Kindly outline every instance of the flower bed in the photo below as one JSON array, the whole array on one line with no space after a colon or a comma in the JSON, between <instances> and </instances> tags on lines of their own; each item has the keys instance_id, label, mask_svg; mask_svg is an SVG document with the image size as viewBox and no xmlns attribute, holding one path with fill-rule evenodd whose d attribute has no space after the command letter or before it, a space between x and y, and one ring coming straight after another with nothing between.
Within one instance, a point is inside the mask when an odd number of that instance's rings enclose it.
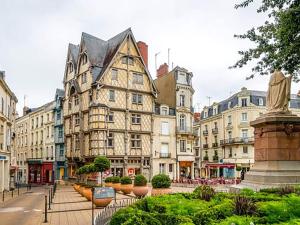
<instances>
[{"instance_id":1,"label":"flower bed","mask_svg":"<svg viewBox=\"0 0 300 225\"><path fill-rule=\"evenodd\" d=\"M112 225L119 225L123 224L130 225L198 225L229 225L233 224L237 225L268 224L300 224L300 193L298 188L282 190L264 190L260 192L254 192L245 188L239 195L228 193L215 193L208 187L203 188L198 187L193 193L179 193L145 198L126 208L122 209L115 213L110 223Z\"/></svg>"}]
</instances>

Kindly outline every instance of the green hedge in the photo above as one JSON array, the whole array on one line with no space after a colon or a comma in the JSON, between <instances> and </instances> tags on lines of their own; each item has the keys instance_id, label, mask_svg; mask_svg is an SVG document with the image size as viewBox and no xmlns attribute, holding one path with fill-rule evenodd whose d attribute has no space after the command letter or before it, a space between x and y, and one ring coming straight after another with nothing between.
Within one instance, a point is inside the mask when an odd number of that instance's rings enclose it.
<instances>
[{"instance_id":1,"label":"green hedge","mask_svg":"<svg viewBox=\"0 0 300 225\"><path fill-rule=\"evenodd\" d=\"M147 184L147 180L144 176L140 174L141 175L136 175L134 179L134 186L146 186Z\"/></svg>"},{"instance_id":2,"label":"green hedge","mask_svg":"<svg viewBox=\"0 0 300 225\"><path fill-rule=\"evenodd\" d=\"M170 176L168 176L164 174L158 174L153 177L151 181L153 189L154 188L169 188L171 185L171 181L169 177Z\"/></svg>"},{"instance_id":3,"label":"green hedge","mask_svg":"<svg viewBox=\"0 0 300 225\"><path fill-rule=\"evenodd\" d=\"M132 184L132 181L130 177L126 176L122 177L120 181L122 182L120 183L125 185L126 184Z\"/></svg>"}]
</instances>

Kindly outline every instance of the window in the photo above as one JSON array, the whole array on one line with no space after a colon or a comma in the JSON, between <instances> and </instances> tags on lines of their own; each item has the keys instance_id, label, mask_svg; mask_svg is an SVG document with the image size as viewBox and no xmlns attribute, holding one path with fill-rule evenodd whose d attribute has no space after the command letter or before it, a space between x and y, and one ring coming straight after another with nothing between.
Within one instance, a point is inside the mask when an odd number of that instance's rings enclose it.
<instances>
[{"instance_id":1,"label":"window","mask_svg":"<svg viewBox=\"0 0 300 225\"><path fill-rule=\"evenodd\" d=\"M186 140L180 140L180 152L186 152Z\"/></svg>"},{"instance_id":2,"label":"window","mask_svg":"<svg viewBox=\"0 0 300 225\"><path fill-rule=\"evenodd\" d=\"M79 134L76 134L75 137L75 148L76 150L80 149L80 143Z\"/></svg>"},{"instance_id":3,"label":"window","mask_svg":"<svg viewBox=\"0 0 300 225\"><path fill-rule=\"evenodd\" d=\"M111 74L111 79L114 80L118 80L118 70L116 69L112 69Z\"/></svg>"},{"instance_id":4,"label":"window","mask_svg":"<svg viewBox=\"0 0 300 225\"><path fill-rule=\"evenodd\" d=\"M205 110L204 114L204 118L207 118L207 112Z\"/></svg>"},{"instance_id":5,"label":"window","mask_svg":"<svg viewBox=\"0 0 300 225\"><path fill-rule=\"evenodd\" d=\"M230 115L226 118L228 118L228 125L231 125L232 123L232 116Z\"/></svg>"},{"instance_id":6,"label":"window","mask_svg":"<svg viewBox=\"0 0 300 225\"><path fill-rule=\"evenodd\" d=\"M242 107L246 107L247 105L247 98L243 98L241 99L242 103Z\"/></svg>"},{"instance_id":7,"label":"window","mask_svg":"<svg viewBox=\"0 0 300 225\"><path fill-rule=\"evenodd\" d=\"M62 145L60 145L59 148L59 155L62 156L64 155L64 149Z\"/></svg>"},{"instance_id":8,"label":"window","mask_svg":"<svg viewBox=\"0 0 300 225\"><path fill-rule=\"evenodd\" d=\"M132 124L141 124L141 115L139 114L132 114L131 116L131 120Z\"/></svg>"},{"instance_id":9,"label":"window","mask_svg":"<svg viewBox=\"0 0 300 225\"><path fill-rule=\"evenodd\" d=\"M80 119L79 114L75 114L75 126L79 126L80 122Z\"/></svg>"},{"instance_id":10,"label":"window","mask_svg":"<svg viewBox=\"0 0 300 225\"><path fill-rule=\"evenodd\" d=\"M243 146L243 154L248 154L248 146Z\"/></svg>"},{"instance_id":11,"label":"window","mask_svg":"<svg viewBox=\"0 0 300 225\"><path fill-rule=\"evenodd\" d=\"M218 122L214 122L214 126L216 130L218 128L217 123Z\"/></svg>"},{"instance_id":12,"label":"window","mask_svg":"<svg viewBox=\"0 0 300 225\"><path fill-rule=\"evenodd\" d=\"M136 84L143 84L143 74L141 74L133 73L133 83Z\"/></svg>"},{"instance_id":13,"label":"window","mask_svg":"<svg viewBox=\"0 0 300 225\"><path fill-rule=\"evenodd\" d=\"M132 103L135 104L142 104L143 102L143 96L140 94L132 94Z\"/></svg>"},{"instance_id":14,"label":"window","mask_svg":"<svg viewBox=\"0 0 300 225\"><path fill-rule=\"evenodd\" d=\"M160 151L161 155L167 156L169 152L169 144L167 143L162 143L161 146L161 150Z\"/></svg>"},{"instance_id":15,"label":"window","mask_svg":"<svg viewBox=\"0 0 300 225\"><path fill-rule=\"evenodd\" d=\"M109 90L109 101L113 101L114 103L115 99L115 91L113 90Z\"/></svg>"},{"instance_id":16,"label":"window","mask_svg":"<svg viewBox=\"0 0 300 225\"><path fill-rule=\"evenodd\" d=\"M62 138L63 136L63 131L62 127L59 127L58 130L58 138Z\"/></svg>"},{"instance_id":17,"label":"window","mask_svg":"<svg viewBox=\"0 0 300 225\"><path fill-rule=\"evenodd\" d=\"M247 113L242 113L242 121L245 122L247 121Z\"/></svg>"},{"instance_id":18,"label":"window","mask_svg":"<svg viewBox=\"0 0 300 225\"><path fill-rule=\"evenodd\" d=\"M161 122L161 134L164 135L169 135L169 123L167 122Z\"/></svg>"},{"instance_id":19,"label":"window","mask_svg":"<svg viewBox=\"0 0 300 225\"><path fill-rule=\"evenodd\" d=\"M131 147L134 148L141 148L141 135L137 134L131 134Z\"/></svg>"},{"instance_id":20,"label":"window","mask_svg":"<svg viewBox=\"0 0 300 225\"><path fill-rule=\"evenodd\" d=\"M74 105L76 105L74 106L79 105L79 97L77 94L74 98ZM48 116L48 121L49 119L49 114Z\"/></svg>"},{"instance_id":21,"label":"window","mask_svg":"<svg viewBox=\"0 0 300 225\"><path fill-rule=\"evenodd\" d=\"M165 163L160 163L159 166L159 173L161 174L165 174Z\"/></svg>"},{"instance_id":22,"label":"window","mask_svg":"<svg viewBox=\"0 0 300 225\"><path fill-rule=\"evenodd\" d=\"M172 173L173 171L173 164L169 164L169 173Z\"/></svg>"},{"instance_id":23,"label":"window","mask_svg":"<svg viewBox=\"0 0 300 225\"><path fill-rule=\"evenodd\" d=\"M110 112L107 117L107 121L110 122L114 122L114 113L112 112Z\"/></svg>"},{"instance_id":24,"label":"window","mask_svg":"<svg viewBox=\"0 0 300 225\"><path fill-rule=\"evenodd\" d=\"M41 126L43 126L43 116L41 116Z\"/></svg>"},{"instance_id":25,"label":"window","mask_svg":"<svg viewBox=\"0 0 300 225\"><path fill-rule=\"evenodd\" d=\"M229 150L229 156L227 157L231 158L232 156L232 147L230 147Z\"/></svg>"},{"instance_id":26,"label":"window","mask_svg":"<svg viewBox=\"0 0 300 225\"><path fill-rule=\"evenodd\" d=\"M205 131L208 131L208 125L205 125Z\"/></svg>"},{"instance_id":27,"label":"window","mask_svg":"<svg viewBox=\"0 0 300 225\"><path fill-rule=\"evenodd\" d=\"M162 107L161 110L161 114L164 115L168 115L168 108L166 107Z\"/></svg>"},{"instance_id":28,"label":"window","mask_svg":"<svg viewBox=\"0 0 300 225\"><path fill-rule=\"evenodd\" d=\"M71 63L68 64L68 69L69 73L72 73L73 71L73 64Z\"/></svg>"},{"instance_id":29,"label":"window","mask_svg":"<svg viewBox=\"0 0 300 225\"><path fill-rule=\"evenodd\" d=\"M32 126L32 130L34 127L34 120L33 118L31 122Z\"/></svg>"},{"instance_id":30,"label":"window","mask_svg":"<svg viewBox=\"0 0 300 225\"><path fill-rule=\"evenodd\" d=\"M185 115L180 115L180 122L179 120L180 124L180 130L185 130L185 123L186 125L185 119Z\"/></svg>"},{"instance_id":31,"label":"window","mask_svg":"<svg viewBox=\"0 0 300 225\"><path fill-rule=\"evenodd\" d=\"M242 132L242 138L245 139L248 137L248 130L247 129L243 129Z\"/></svg>"},{"instance_id":32,"label":"window","mask_svg":"<svg viewBox=\"0 0 300 225\"><path fill-rule=\"evenodd\" d=\"M216 115L217 113L217 109L215 108L213 108L213 115Z\"/></svg>"},{"instance_id":33,"label":"window","mask_svg":"<svg viewBox=\"0 0 300 225\"><path fill-rule=\"evenodd\" d=\"M133 65L133 57L128 56L124 56L123 58L122 56L122 62L123 64L127 64L127 61L129 65Z\"/></svg>"},{"instance_id":34,"label":"window","mask_svg":"<svg viewBox=\"0 0 300 225\"><path fill-rule=\"evenodd\" d=\"M114 141L114 137L113 133L109 132L108 134L107 141L107 147L113 147Z\"/></svg>"},{"instance_id":35,"label":"window","mask_svg":"<svg viewBox=\"0 0 300 225\"><path fill-rule=\"evenodd\" d=\"M57 116L57 120L61 120L61 111L57 111L56 118Z\"/></svg>"},{"instance_id":36,"label":"window","mask_svg":"<svg viewBox=\"0 0 300 225\"><path fill-rule=\"evenodd\" d=\"M83 73L81 78L82 84L86 83L87 81L87 74L85 73Z\"/></svg>"},{"instance_id":37,"label":"window","mask_svg":"<svg viewBox=\"0 0 300 225\"><path fill-rule=\"evenodd\" d=\"M184 95L180 95L180 101L179 105L181 106L185 106L185 96Z\"/></svg>"},{"instance_id":38,"label":"window","mask_svg":"<svg viewBox=\"0 0 300 225\"><path fill-rule=\"evenodd\" d=\"M81 57L81 64L83 65L87 63L87 56L84 52Z\"/></svg>"},{"instance_id":39,"label":"window","mask_svg":"<svg viewBox=\"0 0 300 225\"><path fill-rule=\"evenodd\" d=\"M69 99L68 104L68 109L71 110L72 106L72 101L73 100Z\"/></svg>"},{"instance_id":40,"label":"window","mask_svg":"<svg viewBox=\"0 0 300 225\"><path fill-rule=\"evenodd\" d=\"M258 104L259 106L263 106L263 98L259 98L258 100Z\"/></svg>"},{"instance_id":41,"label":"window","mask_svg":"<svg viewBox=\"0 0 300 225\"><path fill-rule=\"evenodd\" d=\"M37 116L36 119L36 127L38 127L38 121L39 121Z\"/></svg>"},{"instance_id":42,"label":"window","mask_svg":"<svg viewBox=\"0 0 300 225\"><path fill-rule=\"evenodd\" d=\"M228 103L228 109L230 109L232 104L230 100Z\"/></svg>"},{"instance_id":43,"label":"window","mask_svg":"<svg viewBox=\"0 0 300 225\"><path fill-rule=\"evenodd\" d=\"M228 139L232 139L232 131L228 131Z\"/></svg>"}]
</instances>

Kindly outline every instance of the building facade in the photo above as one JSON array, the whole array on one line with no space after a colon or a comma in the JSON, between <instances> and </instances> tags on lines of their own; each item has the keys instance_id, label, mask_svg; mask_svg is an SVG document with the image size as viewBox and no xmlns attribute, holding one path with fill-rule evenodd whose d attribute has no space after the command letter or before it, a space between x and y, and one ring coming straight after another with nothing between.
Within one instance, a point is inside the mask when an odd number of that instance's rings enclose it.
<instances>
[{"instance_id":1,"label":"building facade","mask_svg":"<svg viewBox=\"0 0 300 225\"><path fill-rule=\"evenodd\" d=\"M7 190L14 185L15 181L15 176L17 168L16 165L16 161L14 145L14 132L13 134L15 124L16 110L17 99L13 92L10 89L5 81L5 75L4 71L0 71L0 132L0 191Z\"/></svg>"},{"instance_id":2,"label":"building facade","mask_svg":"<svg viewBox=\"0 0 300 225\"><path fill-rule=\"evenodd\" d=\"M167 105L161 104L163 105L156 105L154 118L153 125L153 141L152 164L152 175L162 174L160 173L166 174L174 181L177 177L177 173L176 168L177 164L176 155L177 157L176 146L176 118L175 109L171 108Z\"/></svg>"},{"instance_id":3,"label":"building facade","mask_svg":"<svg viewBox=\"0 0 300 225\"><path fill-rule=\"evenodd\" d=\"M177 179L181 178L185 178L189 177L194 178L194 168L195 156L193 150L194 139L195 137L193 133L193 115L194 111L192 106L193 104L193 98L194 90L192 86L192 80L193 74L184 68L179 67L175 67L172 71L165 73L169 69L163 69L168 65L164 64L159 69L155 82L158 92L157 101L156 99L157 104L162 105L164 104L170 107L175 109L176 121L176 125L175 129L176 133L176 169ZM160 71L164 71L161 75Z\"/></svg>"},{"instance_id":4,"label":"building facade","mask_svg":"<svg viewBox=\"0 0 300 225\"><path fill-rule=\"evenodd\" d=\"M54 101L37 108L24 108L24 112L22 117L17 118L16 123L16 141L18 144L16 149L17 155L17 161L21 167L21 171L17 174L19 175L18 180L21 182L40 184L53 183L54 179L54 175L53 164L55 159L54 146L54 119L53 112L55 105Z\"/></svg>"},{"instance_id":5,"label":"building facade","mask_svg":"<svg viewBox=\"0 0 300 225\"><path fill-rule=\"evenodd\" d=\"M241 171L245 172L249 170L254 162L254 129L250 126L250 122L254 120L266 112L266 92L250 90L242 87L241 91L233 95L229 98L218 103L213 103L210 107L205 107L201 113L200 127L201 157L201 177L233 177L241 175ZM297 95L292 95L292 99L290 103L290 108L293 113L299 115L300 99Z\"/></svg>"},{"instance_id":6,"label":"building facade","mask_svg":"<svg viewBox=\"0 0 300 225\"><path fill-rule=\"evenodd\" d=\"M85 33L82 34L80 46L69 44L64 79L64 86L65 94L63 107L64 121L65 147L68 163L68 176L74 176L75 169L84 164L92 161L96 156L103 155L107 156L111 162L111 173L117 175L144 174L149 180L150 176L150 164L153 142L153 132L154 100L156 96L156 89L147 68L147 45L142 42L136 42L131 29L127 30L106 41Z\"/></svg>"},{"instance_id":7,"label":"building facade","mask_svg":"<svg viewBox=\"0 0 300 225\"><path fill-rule=\"evenodd\" d=\"M54 131L55 153L55 180L62 180L67 178L67 164L65 155L64 142L63 118L63 110L62 106L63 106L64 91L60 89L56 90L55 98L54 119Z\"/></svg>"}]
</instances>

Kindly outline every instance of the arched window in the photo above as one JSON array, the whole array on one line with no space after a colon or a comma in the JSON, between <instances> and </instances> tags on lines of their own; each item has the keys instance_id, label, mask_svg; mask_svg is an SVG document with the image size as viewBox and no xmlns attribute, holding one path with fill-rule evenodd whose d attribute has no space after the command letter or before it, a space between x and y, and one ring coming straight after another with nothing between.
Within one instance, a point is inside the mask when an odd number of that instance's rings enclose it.
<instances>
[{"instance_id":1,"label":"arched window","mask_svg":"<svg viewBox=\"0 0 300 225\"><path fill-rule=\"evenodd\" d=\"M72 73L73 71L73 67L74 69L73 64L72 62L69 62L68 67L68 73Z\"/></svg>"},{"instance_id":2,"label":"arched window","mask_svg":"<svg viewBox=\"0 0 300 225\"><path fill-rule=\"evenodd\" d=\"M186 126L186 120L185 115L181 114L183 115L180 115L180 122L179 120L180 124L180 130L185 130Z\"/></svg>"},{"instance_id":3,"label":"arched window","mask_svg":"<svg viewBox=\"0 0 300 225\"><path fill-rule=\"evenodd\" d=\"M84 52L81 57L81 65L83 65L87 63L87 56Z\"/></svg>"}]
</instances>

